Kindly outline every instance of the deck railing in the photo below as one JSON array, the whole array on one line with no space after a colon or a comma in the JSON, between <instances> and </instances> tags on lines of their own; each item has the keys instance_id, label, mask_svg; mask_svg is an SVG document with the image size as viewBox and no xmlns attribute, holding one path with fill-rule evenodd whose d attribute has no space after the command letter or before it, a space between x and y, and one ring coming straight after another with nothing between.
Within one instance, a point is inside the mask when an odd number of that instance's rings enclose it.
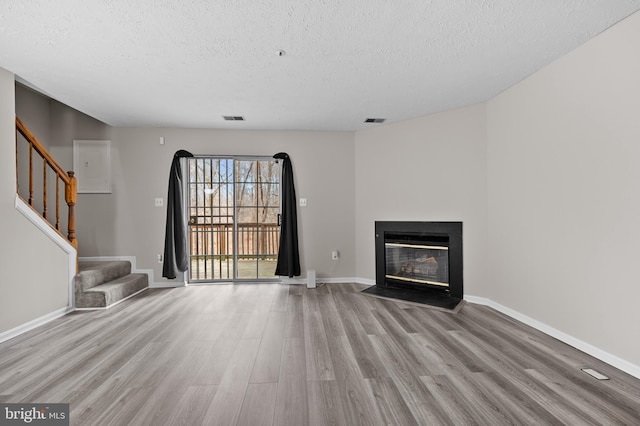
<instances>
[{"instance_id":1,"label":"deck railing","mask_svg":"<svg viewBox=\"0 0 640 426\"><path fill-rule=\"evenodd\" d=\"M236 244L234 253L234 224L197 224L193 223L189 225L191 250L192 255L207 257L214 256L231 256L235 254L242 259L277 259L279 240L279 227L277 223L240 223L236 225Z\"/></svg>"},{"instance_id":2,"label":"deck railing","mask_svg":"<svg viewBox=\"0 0 640 426\"><path fill-rule=\"evenodd\" d=\"M74 210L77 199L77 182L73 171L65 172L58 164L47 150L23 123L20 119L16 116L16 171L17 193L23 198L20 189L20 179L22 172L21 166L26 162L19 160L19 153L22 151L19 146L20 142L28 144L28 193L26 202L46 220L59 234L65 238L77 249L77 243L75 235L75 217ZM61 183L64 187L64 198L67 206L66 237L61 230ZM36 168L34 164L34 153L41 158L42 168L35 174ZM55 211L53 218L50 212L50 205L52 197ZM50 186L55 187L55 197L50 192ZM42 177L42 186L35 179ZM43 209L41 211L37 210L36 206ZM52 180L47 178L53 176Z\"/></svg>"}]
</instances>

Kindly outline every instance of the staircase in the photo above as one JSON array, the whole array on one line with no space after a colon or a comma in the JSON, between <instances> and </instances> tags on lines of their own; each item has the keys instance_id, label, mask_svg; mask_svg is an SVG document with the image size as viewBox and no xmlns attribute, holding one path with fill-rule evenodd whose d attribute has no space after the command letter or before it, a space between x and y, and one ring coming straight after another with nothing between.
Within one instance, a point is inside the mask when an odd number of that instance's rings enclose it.
<instances>
[{"instance_id":1,"label":"staircase","mask_svg":"<svg viewBox=\"0 0 640 426\"><path fill-rule=\"evenodd\" d=\"M79 272L75 278L75 309L93 309L106 308L148 288L148 274L131 273L131 263L127 261L79 261Z\"/></svg>"},{"instance_id":2,"label":"staircase","mask_svg":"<svg viewBox=\"0 0 640 426\"><path fill-rule=\"evenodd\" d=\"M77 256L78 245L75 236L75 206L77 199L77 181L72 171L65 172L42 144L20 119L16 117L16 197L28 204L28 213L44 220L54 232L67 241L73 247L67 252ZM147 274L131 273L131 263L127 261L82 261L77 264L77 274L74 279L75 309L94 309L107 308L149 287Z\"/></svg>"}]
</instances>

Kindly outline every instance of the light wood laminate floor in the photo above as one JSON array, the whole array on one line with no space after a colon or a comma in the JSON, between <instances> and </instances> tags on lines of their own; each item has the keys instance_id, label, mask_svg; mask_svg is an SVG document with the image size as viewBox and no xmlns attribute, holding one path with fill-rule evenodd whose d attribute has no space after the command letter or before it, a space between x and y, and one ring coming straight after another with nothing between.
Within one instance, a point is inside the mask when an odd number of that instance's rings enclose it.
<instances>
[{"instance_id":1,"label":"light wood laminate floor","mask_svg":"<svg viewBox=\"0 0 640 426\"><path fill-rule=\"evenodd\" d=\"M386 425L545 425L640 425L640 381L618 370L487 307L467 303L457 315L359 294L365 286L353 284L328 284L316 289L274 284L240 284L149 290L109 310L73 313L0 345L0 402L70 402L72 425ZM612 378L607 381L597 381L580 370L589 366Z\"/></svg>"}]
</instances>

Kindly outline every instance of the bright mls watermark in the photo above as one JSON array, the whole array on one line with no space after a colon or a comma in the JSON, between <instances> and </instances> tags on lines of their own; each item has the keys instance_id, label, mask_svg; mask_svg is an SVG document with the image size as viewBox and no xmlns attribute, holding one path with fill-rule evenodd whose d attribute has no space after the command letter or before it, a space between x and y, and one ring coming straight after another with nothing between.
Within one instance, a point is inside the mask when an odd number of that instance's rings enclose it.
<instances>
[{"instance_id":1,"label":"bright mls watermark","mask_svg":"<svg viewBox=\"0 0 640 426\"><path fill-rule=\"evenodd\" d=\"M49 426L69 426L69 404L63 403L48 404L42 403L29 403L25 404L19 403L0 403L0 426L26 425Z\"/></svg>"}]
</instances>

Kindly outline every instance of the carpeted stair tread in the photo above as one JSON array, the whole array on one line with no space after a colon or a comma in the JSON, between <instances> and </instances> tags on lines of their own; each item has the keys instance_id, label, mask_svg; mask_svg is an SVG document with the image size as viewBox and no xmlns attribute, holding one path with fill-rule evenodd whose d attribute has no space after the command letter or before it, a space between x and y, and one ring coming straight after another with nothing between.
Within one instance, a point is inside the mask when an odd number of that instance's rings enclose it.
<instances>
[{"instance_id":1,"label":"carpeted stair tread","mask_svg":"<svg viewBox=\"0 0 640 426\"><path fill-rule=\"evenodd\" d=\"M76 307L81 308L96 308L107 307L139 291L148 287L148 278L147 274L133 273L102 284L97 285L76 294Z\"/></svg>"},{"instance_id":2,"label":"carpeted stair tread","mask_svg":"<svg viewBox=\"0 0 640 426\"><path fill-rule=\"evenodd\" d=\"M131 263L128 261L81 261L79 264L79 272L76 278L76 291L85 291L91 288L127 275L131 273Z\"/></svg>"},{"instance_id":3,"label":"carpeted stair tread","mask_svg":"<svg viewBox=\"0 0 640 426\"><path fill-rule=\"evenodd\" d=\"M131 273L131 262L123 260L115 261L79 261L79 272L75 278L75 307L84 309L91 308L105 308L148 287L148 274Z\"/></svg>"}]
</instances>

